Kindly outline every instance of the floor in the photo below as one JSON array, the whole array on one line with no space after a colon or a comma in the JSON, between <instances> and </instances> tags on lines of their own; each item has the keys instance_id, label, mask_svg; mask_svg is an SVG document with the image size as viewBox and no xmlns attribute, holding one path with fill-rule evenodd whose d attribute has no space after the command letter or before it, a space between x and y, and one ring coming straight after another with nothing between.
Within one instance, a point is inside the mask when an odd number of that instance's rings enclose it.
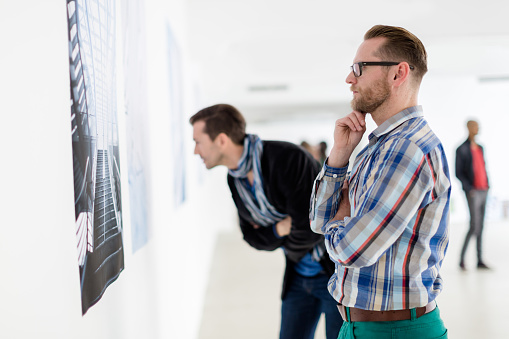
<instances>
[{"instance_id":1,"label":"floor","mask_svg":"<svg viewBox=\"0 0 509 339\"><path fill-rule=\"evenodd\" d=\"M243 241L239 230L235 227L233 231L220 234L218 238L210 274L199 339L261 339L278 339L280 312L280 293L284 264L283 251L267 252L257 251L251 248ZM467 255L467 271L460 271L458 265L459 254L467 224L451 224L451 239L449 249L441 271L445 284L444 290L437 300L443 319L448 330L450 339L461 339L478 338L501 339L509 338L509 327L505 324L507 311L503 311L509 302L509 266L505 260L507 253L504 245L509 237L509 220L486 222L484 236L485 262L493 268L488 271L480 271L475 268L475 242L471 241ZM314 338L325 338L323 319L321 319Z\"/></svg>"}]
</instances>

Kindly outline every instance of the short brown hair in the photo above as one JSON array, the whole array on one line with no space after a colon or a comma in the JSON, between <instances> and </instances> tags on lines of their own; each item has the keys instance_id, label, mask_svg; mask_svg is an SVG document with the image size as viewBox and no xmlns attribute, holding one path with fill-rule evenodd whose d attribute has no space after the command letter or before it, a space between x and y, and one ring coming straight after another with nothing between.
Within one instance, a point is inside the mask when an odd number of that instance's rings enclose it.
<instances>
[{"instance_id":1,"label":"short brown hair","mask_svg":"<svg viewBox=\"0 0 509 339\"><path fill-rule=\"evenodd\" d=\"M245 131L246 123L244 118L240 112L233 106L226 104L218 104L203 109L192 116L189 120L190 124L193 125L199 121L205 121L205 126L204 131L213 141L221 133L225 133L235 144L242 145L246 134Z\"/></svg>"},{"instance_id":2,"label":"short brown hair","mask_svg":"<svg viewBox=\"0 0 509 339\"><path fill-rule=\"evenodd\" d=\"M407 62L414 67L413 73L417 83L420 83L427 70L427 54L424 46L420 40L413 34L404 28L392 26L376 25L365 33L364 40L380 37L386 38L386 42L374 53L385 61Z\"/></svg>"}]
</instances>

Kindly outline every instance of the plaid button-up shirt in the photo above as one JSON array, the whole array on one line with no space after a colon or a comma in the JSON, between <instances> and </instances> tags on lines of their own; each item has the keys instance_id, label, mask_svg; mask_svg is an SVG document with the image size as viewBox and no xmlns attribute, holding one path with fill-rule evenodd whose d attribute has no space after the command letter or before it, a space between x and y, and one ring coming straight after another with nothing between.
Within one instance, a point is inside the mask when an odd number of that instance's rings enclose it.
<instances>
[{"instance_id":1,"label":"plaid button-up shirt","mask_svg":"<svg viewBox=\"0 0 509 339\"><path fill-rule=\"evenodd\" d=\"M313 231L324 234L327 251L337 267L328 284L329 291L338 302L346 306L369 310L389 310L408 309L423 306L435 299L442 289L442 281L439 271L447 249L449 236L449 206L451 187L448 164L442 145L423 117L421 105L404 110L386 121L369 135L369 144L357 156L350 174L346 168L333 168L325 165L315 180L311 201L310 218ZM349 180L350 216L338 221L330 221L337 212L341 197L341 190L344 180Z\"/></svg>"}]
</instances>

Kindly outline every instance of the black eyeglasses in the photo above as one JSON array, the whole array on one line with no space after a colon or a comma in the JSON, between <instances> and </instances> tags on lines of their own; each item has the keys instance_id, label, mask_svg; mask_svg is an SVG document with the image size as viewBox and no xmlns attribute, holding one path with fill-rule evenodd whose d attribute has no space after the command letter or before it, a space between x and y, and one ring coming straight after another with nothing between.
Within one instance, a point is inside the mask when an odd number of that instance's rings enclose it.
<instances>
[{"instance_id":1,"label":"black eyeglasses","mask_svg":"<svg viewBox=\"0 0 509 339\"><path fill-rule=\"evenodd\" d=\"M357 62L359 63L355 63L351 66L350 67L355 77L360 77L362 74L362 68L365 66L391 66L398 65L402 62ZM411 70L414 70L414 66L411 65L409 66Z\"/></svg>"}]
</instances>

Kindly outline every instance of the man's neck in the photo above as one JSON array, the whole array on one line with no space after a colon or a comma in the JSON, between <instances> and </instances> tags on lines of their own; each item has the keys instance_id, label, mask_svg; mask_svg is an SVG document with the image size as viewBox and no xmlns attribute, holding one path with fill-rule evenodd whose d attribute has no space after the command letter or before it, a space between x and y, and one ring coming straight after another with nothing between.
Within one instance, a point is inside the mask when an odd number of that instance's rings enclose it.
<instances>
[{"instance_id":1,"label":"man's neck","mask_svg":"<svg viewBox=\"0 0 509 339\"><path fill-rule=\"evenodd\" d=\"M244 150L244 146L240 145L232 144L225 154L224 164L228 169L233 170L237 169L240 160L242 156Z\"/></svg>"},{"instance_id":2,"label":"man's neck","mask_svg":"<svg viewBox=\"0 0 509 339\"><path fill-rule=\"evenodd\" d=\"M392 117L404 110L411 107L416 106L416 104L414 105L406 106L402 106L398 108L394 107L395 108L389 109L389 108L381 110L377 110L375 113L371 113L373 119L377 126L379 126Z\"/></svg>"},{"instance_id":3,"label":"man's neck","mask_svg":"<svg viewBox=\"0 0 509 339\"><path fill-rule=\"evenodd\" d=\"M253 186L254 182L254 174L253 170L250 170L247 174L247 178L251 186Z\"/></svg>"},{"instance_id":4,"label":"man's neck","mask_svg":"<svg viewBox=\"0 0 509 339\"><path fill-rule=\"evenodd\" d=\"M391 98L379 107L375 112L371 113L373 119L375 123L379 126L392 117L405 109L412 107L417 105L417 98L410 97L406 100L391 100Z\"/></svg>"}]
</instances>

